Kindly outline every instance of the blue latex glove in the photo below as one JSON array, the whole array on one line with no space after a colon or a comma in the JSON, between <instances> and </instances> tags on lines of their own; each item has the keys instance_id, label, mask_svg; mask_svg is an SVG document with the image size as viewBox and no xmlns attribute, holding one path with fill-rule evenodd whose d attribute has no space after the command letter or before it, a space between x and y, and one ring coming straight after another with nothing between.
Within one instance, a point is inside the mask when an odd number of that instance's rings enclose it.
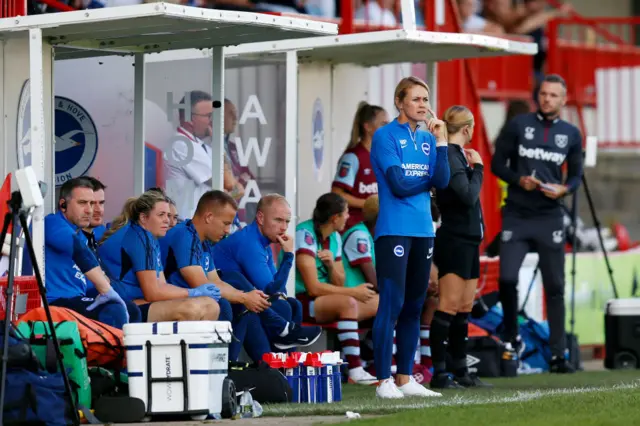
<instances>
[{"instance_id":1,"label":"blue latex glove","mask_svg":"<svg viewBox=\"0 0 640 426\"><path fill-rule=\"evenodd\" d=\"M95 298L93 303L87 307L87 311L91 311L97 307L106 303L113 302L121 304L124 307L126 315L126 322L129 323L129 313L126 304L119 294L112 288L108 292L103 294L99 294Z\"/></svg>"},{"instance_id":2,"label":"blue latex glove","mask_svg":"<svg viewBox=\"0 0 640 426\"><path fill-rule=\"evenodd\" d=\"M188 292L189 297L201 297L205 296L210 297L217 301L219 301L221 297L221 293L219 288L213 284L206 284L193 288L189 289Z\"/></svg>"}]
</instances>

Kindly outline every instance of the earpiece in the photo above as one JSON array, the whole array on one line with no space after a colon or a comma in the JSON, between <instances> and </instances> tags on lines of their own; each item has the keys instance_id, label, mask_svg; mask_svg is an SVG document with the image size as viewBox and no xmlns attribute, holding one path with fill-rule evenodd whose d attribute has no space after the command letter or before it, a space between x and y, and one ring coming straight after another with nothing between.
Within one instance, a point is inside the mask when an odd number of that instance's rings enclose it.
<instances>
[{"instance_id":1,"label":"earpiece","mask_svg":"<svg viewBox=\"0 0 640 426\"><path fill-rule=\"evenodd\" d=\"M64 199L60 205L60 209L62 210L66 210L67 206L66 203L66 199L65 201Z\"/></svg>"}]
</instances>

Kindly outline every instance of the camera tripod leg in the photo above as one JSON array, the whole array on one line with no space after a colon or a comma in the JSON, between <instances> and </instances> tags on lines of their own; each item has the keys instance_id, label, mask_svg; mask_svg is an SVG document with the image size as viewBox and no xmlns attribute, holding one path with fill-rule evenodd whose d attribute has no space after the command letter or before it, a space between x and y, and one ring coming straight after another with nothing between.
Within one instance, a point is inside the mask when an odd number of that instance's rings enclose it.
<instances>
[{"instance_id":1,"label":"camera tripod leg","mask_svg":"<svg viewBox=\"0 0 640 426\"><path fill-rule=\"evenodd\" d=\"M594 225L596 228L601 250L604 257L605 262L613 292L616 299L619 297L614 277L613 272L605 246L601 231L601 225L596 213L595 209L587 181L586 177L583 173L582 180L583 186Z\"/></svg>"},{"instance_id":2,"label":"camera tripod leg","mask_svg":"<svg viewBox=\"0 0 640 426\"><path fill-rule=\"evenodd\" d=\"M72 418L76 426L80 424L79 415L66 370L64 367L63 358L60 348L55 329L46 295L46 290L44 287L40 270L36 260L37 259L31 236L28 227L26 214L22 211L19 216L20 223L24 231L26 244L33 263L33 268L42 302L47 318L47 322L49 326L59 367L63 377L66 393L72 408Z\"/></svg>"},{"instance_id":3,"label":"camera tripod leg","mask_svg":"<svg viewBox=\"0 0 640 426\"><path fill-rule=\"evenodd\" d=\"M10 242L9 267L8 271L5 306L4 335L2 354L2 361L0 387L0 425L4 424L4 404L6 392L6 376L8 360L9 342L9 338L11 325L12 307L13 292L14 282L16 253L17 247L15 235L12 235ZM8 232L8 228L12 221L15 224L16 213L11 212L6 215L2 231L2 245Z\"/></svg>"}]
</instances>

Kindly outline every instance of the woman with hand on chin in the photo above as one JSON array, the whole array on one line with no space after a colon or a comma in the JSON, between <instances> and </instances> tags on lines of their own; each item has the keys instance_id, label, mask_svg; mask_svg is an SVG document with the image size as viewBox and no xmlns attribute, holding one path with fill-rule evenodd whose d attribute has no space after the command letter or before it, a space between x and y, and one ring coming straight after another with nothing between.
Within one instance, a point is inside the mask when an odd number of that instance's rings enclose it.
<instances>
[{"instance_id":1,"label":"woman with hand on chin","mask_svg":"<svg viewBox=\"0 0 640 426\"><path fill-rule=\"evenodd\" d=\"M372 141L371 161L378 184L379 214L375 230L376 273L380 295L379 306L373 328L374 353L377 376L380 382L375 393L381 398L402 398L406 396L442 396L418 384L412 376L413 363L420 332L420 318L425 300L433 251L433 240L435 236L430 208L430 188L446 188L449 181L449 168L445 124L430 110L429 89L426 83L415 77L401 79L395 90L395 105L399 113L396 119L376 131ZM394 327L396 331L397 353L397 375L395 381L391 376L391 363ZM426 130L420 129L419 122L426 122Z\"/></svg>"}]
</instances>

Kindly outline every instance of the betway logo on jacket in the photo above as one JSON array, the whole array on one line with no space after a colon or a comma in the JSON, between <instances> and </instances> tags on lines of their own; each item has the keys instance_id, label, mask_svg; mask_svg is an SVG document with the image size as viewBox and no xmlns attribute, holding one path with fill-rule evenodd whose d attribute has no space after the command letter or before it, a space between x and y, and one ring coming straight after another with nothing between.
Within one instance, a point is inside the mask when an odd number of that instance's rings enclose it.
<instances>
[{"instance_id":1,"label":"betway logo on jacket","mask_svg":"<svg viewBox=\"0 0 640 426\"><path fill-rule=\"evenodd\" d=\"M403 168L406 176L416 176L420 177L429 175L429 164L411 163L402 163L402 170Z\"/></svg>"},{"instance_id":2,"label":"betway logo on jacket","mask_svg":"<svg viewBox=\"0 0 640 426\"><path fill-rule=\"evenodd\" d=\"M566 157L565 154L555 152L547 151L541 148L526 148L522 145L519 145L519 150L518 152L519 156L534 159L552 162L558 165L562 165Z\"/></svg>"}]
</instances>

